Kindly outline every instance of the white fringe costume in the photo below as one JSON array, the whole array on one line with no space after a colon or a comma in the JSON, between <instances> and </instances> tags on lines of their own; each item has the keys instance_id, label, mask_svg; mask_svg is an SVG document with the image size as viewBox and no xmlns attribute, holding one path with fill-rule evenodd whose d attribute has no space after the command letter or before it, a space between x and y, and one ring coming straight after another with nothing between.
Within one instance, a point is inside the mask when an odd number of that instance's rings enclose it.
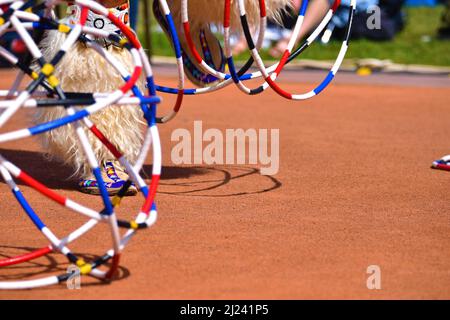
<instances>
[{"instance_id":1,"label":"white fringe costume","mask_svg":"<svg viewBox=\"0 0 450 320\"><path fill-rule=\"evenodd\" d=\"M70 50L56 68L55 75L60 81L63 90L78 92L111 92L121 86L124 82L120 75L93 50L86 48L84 44L78 43ZM141 125L144 124L141 109L135 106L112 106L90 117L102 133L133 163L139 152L143 138ZM68 125L58 129L42 135L44 145L50 157L56 157L72 167L75 174L84 179L92 179L91 170L79 145L72 126ZM220 25L223 21L224 0L189 0L189 15L193 33L201 27L205 27L212 22ZM64 34L51 30L40 44L45 58L49 60L56 54L65 38ZM115 160L112 155L95 136L86 129L89 140L100 164ZM35 117L36 122L40 123L49 121L63 117L67 114L63 108L43 108L38 111ZM256 25L259 23L259 0L245 0L249 22ZM118 60L131 71L131 58L127 50L120 50L110 45L109 51ZM179 36L184 37L181 28L181 13L180 0L169 0L168 2L177 25ZM274 16L290 2L289 0L266 0L268 15ZM240 31L239 13L236 0L232 0L232 29ZM139 86L143 87L142 81Z\"/></svg>"},{"instance_id":2,"label":"white fringe costume","mask_svg":"<svg viewBox=\"0 0 450 320\"><path fill-rule=\"evenodd\" d=\"M55 71L55 76L59 79L63 90L69 92L112 92L118 89L124 82L119 73L92 49L87 48L83 43L77 43L66 55L58 65ZM142 125L144 124L142 112L139 106L112 106L89 117L104 135L133 163L137 157L143 140ZM79 147L78 140L71 124L51 131L43 135L43 144L49 156L59 159L73 168L75 174L84 179L92 178L91 168L86 160L83 150ZM56 31L49 31L41 43L41 47L45 58L49 60L56 54L65 39L66 35ZM85 129L94 152L100 164L115 160L113 156L107 149L89 130ZM38 110L35 116L36 122L41 123L60 118L66 115L66 111L62 108L45 108ZM128 50L117 48L110 44L108 51L131 72L133 68L132 60ZM145 87L141 80L138 86Z\"/></svg>"}]
</instances>

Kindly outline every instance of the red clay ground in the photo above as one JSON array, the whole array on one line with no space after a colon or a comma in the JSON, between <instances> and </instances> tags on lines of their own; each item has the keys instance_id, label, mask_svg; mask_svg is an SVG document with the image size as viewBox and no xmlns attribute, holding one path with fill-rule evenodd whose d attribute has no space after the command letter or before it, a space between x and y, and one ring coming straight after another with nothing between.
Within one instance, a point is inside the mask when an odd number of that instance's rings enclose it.
<instances>
[{"instance_id":1,"label":"red clay ground","mask_svg":"<svg viewBox=\"0 0 450 320\"><path fill-rule=\"evenodd\" d=\"M165 173L157 200L160 218L154 228L141 232L123 254L121 279L109 285L85 277L80 291L67 290L64 285L37 290L0 292L0 298L66 298L203 299L346 298L450 298L450 207L450 173L429 169L432 160L450 152L449 100L450 89L409 86L334 84L318 98L300 103L288 102L271 93L249 99L233 88L205 96L187 98L180 117L162 128ZM170 134L174 128L192 129L194 120L203 120L204 128L280 128L280 173L271 178L261 176L250 166L214 166L176 167L170 163ZM100 208L99 198L78 193L66 179L68 173L61 166L43 161L35 139L1 145L0 153L52 187L86 204ZM26 218L2 181L0 185L0 255L8 256L46 245L45 241ZM64 272L67 266L64 259L55 254L31 263L0 270L0 281L33 278ZM48 224L62 236L85 220L54 205L23 186L23 190ZM100 229L74 245L75 252L100 255L110 244L107 229ZM382 290L368 290L366 268L371 264L380 265L382 274ZM8 124L8 129L20 129L29 123L28 112L23 112ZM138 197L124 202L118 213L136 212L141 204ZM313 85L285 85L290 90L305 90ZM9 80L9 73L2 73L3 82Z\"/></svg>"}]
</instances>

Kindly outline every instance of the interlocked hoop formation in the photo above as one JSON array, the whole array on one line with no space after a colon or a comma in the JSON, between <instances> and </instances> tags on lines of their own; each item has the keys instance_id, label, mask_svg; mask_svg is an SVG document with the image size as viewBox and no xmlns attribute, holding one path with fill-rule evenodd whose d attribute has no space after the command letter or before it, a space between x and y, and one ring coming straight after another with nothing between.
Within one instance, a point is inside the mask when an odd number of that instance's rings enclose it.
<instances>
[{"instance_id":1,"label":"interlocked hoop formation","mask_svg":"<svg viewBox=\"0 0 450 320\"><path fill-rule=\"evenodd\" d=\"M0 155L0 171L3 178L26 213L35 225L50 242L49 246L26 255L0 261L0 266L11 265L31 260L53 251L59 251L80 268L81 274L88 274L103 279L111 279L119 267L120 254L137 230L147 228L155 223L157 216L154 200L161 170L161 151L159 135L156 125L156 104L160 102L154 93L152 70L146 55L134 33L108 10L96 2L88 0L75 1L82 9L79 24L72 26L63 25L50 18L52 8L61 1L0 1L0 5L10 4L7 10L1 13L0 35L11 29L17 32L38 64L40 69L37 73L28 66L21 65L18 59L4 48L0 48L0 54L20 69L19 79L26 73L33 79L24 90L17 89L20 81L16 81L12 89L1 94L5 97L0 106L5 109L0 117L1 127L22 107L65 106L67 114L65 117L29 128L0 134L0 142L12 141L46 132L68 124L73 123L78 138L94 175L98 182L104 208L98 212L60 195L41 184L5 158ZM82 41L101 55L124 79L124 85L111 93L86 94L74 92L64 92L53 72L55 67L77 41ZM148 125L142 149L137 161L133 166L87 117L92 114L112 105L133 105L141 107ZM28 203L13 179L19 179L53 201L89 218L88 222L61 240L48 228ZM131 179L113 199L109 198L98 163L82 125L86 126L109 150L128 171ZM99 258L88 263L77 256L67 246L90 230L100 222L110 225L113 247ZM50 61L46 61L38 47L26 29L55 29L68 35L57 53ZM117 219L115 209L132 183L138 186L145 199L142 207L135 220L127 221ZM89 39L88 35L106 39L130 51L135 66L131 75L107 50ZM67 279L68 274L18 282L0 282L0 289L22 289L55 284ZM111 33L85 26L89 9L106 17L119 28L125 38L121 38L115 33ZM147 186L139 173L151 146L153 151L153 169L151 186ZM146 97L137 87L136 83L143 70L150 90ZM111 260L109 269L103 271L98 268ZM121 237L118 228L124 228L128 231ZM43 96L51 96L44 100L38 98ZM40 87L45 88L44 92L37 91ZM75 106L88 106L78 110Z\"/></svg>"},{"instance_id":2,"label":"interlocked hoop formation","mask_svg":"<svg viewBox=\"0 0 450 320\"><path fill-rule=\"evenodd\" d=\"M64 0L23 1L0 0L0 23L0 38L8 31L16 31L24 42L27 49L39 66L38 72L0 45L0 55L20 70L17 79L9 90L0 91L1 101L0 128L21 108L33 108L63 106L67 113L65 117L28 128L0 134L0 143L16 140L44 133L66 125L72 124L94 175L98 182L104 209L97 211L58 194L34 179L12 163L0 155L0 173L29 218L48 240L50 245L30 253L0 261L0 267L17 264L41 257L53 251L58 251L79 267L81 274L108 280L113 277L119 266L120 254L137 230L148 228L156 222L157 210L154 201L161 171L161 149L157 123L164 123L174 118L180 110L184 95L204 94L221 89L233 83L244 93L250 95L259 94L270 88L286 99L305 100L317 95L331 83L346 54L356 2L352 0L348 21L348 29L335 63L326 77L315 89L303 94L293 94L285 91L275 82L284 67L308 48L325 28L340 4L340 0L335 0L325 17L303 44L294 50L296 40L301 30L308 0L303 1L289 46L277 64L266 67L259 54L265 34L267 18L265 0L260 0L260 21L258 37L255 45L247 19L244 0L237 0L242 27L252 56L240 70L236 70L231 50L230 39L231 0L224 0L224 19L223 23L225 55L230 74L216 70L205 62L195 47L190 30L187 0L181 0L181 22L190 52L203 71L217 79L211 86L200 88L186 88L183 61L183 50L175 24L166 0L158 0L174 49L179 77L177 88L155 85L151 66L139 41L132 30L100 4L91 0L72 0L81 10L81 18L76 25L62 24L53 18L52 10ZM106 62L120 74L124 81L124 85L113 92L84 93L63 91L54 73L56 66L77 41L96 51ZM135 164L131 164L96 126L86 117L113 105L133 105L142 109L147 124L147 130L140 154ZM16 183L16 178L32 187L44 196L69 209L89 218L87 222L64 238L59 238L48 228L26 200ZM82 126L89 129L108 149L126 169L131 178L117 195L111 200L104 185L98 162ZM88 262L76 256L67 246L93 229L99 222L108 224L112 237L112 248L99 258ZM55 30L68 35L56 55L47 62L35 41L30 35L29 30ZM120 220L116 214L116 208L133 182L138 187L144 198L143 205L133 221ZM91 40L90 36L104 39L129 51L135 68L131 74L103 47ZM0 282L0 289L25 289L56 284L66 280L71 275L64 274L32 280L11 282ZM119 34L85 26L89 10L106 17L122 32L123 39ZM171 112L163 116L157 117L158 92L176 94L177 98ZM153 166L151 183L148 187L139 173L150 150L152 148ZM247 88L244 82L261 77L265 83L254 89ZM148 91L145 95L136 84L143 72L145 76ZM24 90L19 89L21 82L27 75L31 80ZM254 63L259 68L257 72L247 73ZM119 229L127 229L122 237Z\"/></svg>"}]
</instances>

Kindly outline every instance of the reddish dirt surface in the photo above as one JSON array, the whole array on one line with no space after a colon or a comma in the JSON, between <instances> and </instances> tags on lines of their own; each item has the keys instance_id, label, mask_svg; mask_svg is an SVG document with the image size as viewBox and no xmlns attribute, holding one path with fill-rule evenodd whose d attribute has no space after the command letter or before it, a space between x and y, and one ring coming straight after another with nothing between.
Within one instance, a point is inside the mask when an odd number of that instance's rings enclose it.
<instances>
[{"instance_id":1,"label":"reddish dirt surface","mask_svg":"<svg viewBox=\"0 0 450 320\"><path fill-rule=\"evenodd\" d=\"M121 278L109 285L84 277L81 290L69 290L63 285L33 290L0 292L0 298L79 299L103 298L164 299L222 299L377 298L450 298L450 246L449 173L430 169L431 161L450 152L450 128L448 120L450 88L353 85L338 83L315 99L297 103L286 101L272 93L249 99L233 87L207 96L188 97L179 118L161 128L165 169L158 198L159 220L152 229L141 232L126 249L122 261ZM175 166L170 162L171 133L176 127L192 130L194 120L203 120L203 128L280 128L280 172L272 178L261 176L253 166ZM99 198L78 193L67 179L68 171L60 165L44 161L36 139L1 145L0 153L53 188L85 204L100 208ZM0 256L24 253L47 244L19 208L5 184L0 182ZM86 220L49 202L25 186L21 186L31 203L60 237ZM56 253L33 262L0 270L0 281L35 278L65 272L67 265L64 258ZM72 246L75 251L89 256L103 253L110 245L108 230L102 226ZM368 290L366 286L368 265L379 265L382 273L382 290ZM122 218L139 209L141 198L128 198L117 212ZM30 123L29 110L17 115L4 130L19 129ZM313 85L286 83L286 89L304 91ZM2 72L2 82L9 81L8 73Z\"/></svg>"}]
</instances>

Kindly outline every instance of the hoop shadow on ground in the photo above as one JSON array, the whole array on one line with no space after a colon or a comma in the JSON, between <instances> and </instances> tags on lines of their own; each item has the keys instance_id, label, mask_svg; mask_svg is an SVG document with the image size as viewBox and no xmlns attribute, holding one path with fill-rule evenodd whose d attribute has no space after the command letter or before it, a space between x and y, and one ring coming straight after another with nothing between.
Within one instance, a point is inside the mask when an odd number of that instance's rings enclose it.
<instances>
[{"instance_id":1,"label":"hoop shadow on ground","mask_svg":"<svg viewBox=\"0 0 450 320\"><path fill-rule=\"evenodd\" d=\"M261 175L258 168L243 166L195 166L193 167L164 167L162 173L160 185L158 193L163 194L179 196L206 197L225 197L240 196L265 193L276 190L282 186L281 182L273 176L267 176ZM148 175L152 168L151 166L144 166L144 172ZM234 191L235 189L240 191Z\"/></svg>"},{"instance_id":2,"label":"hoop shadow on ground","mask_svg":"<svg viewBox=\"0 0 450 320\"><path fill-rule=\"evenodd\" d=\"M179 196L224 197L257 194L269 192L281 187L282 183L277 179L272 176L261 176L258 168L243 166L164 166L162 172L160 187L158 193ZM58 161L51 161L46 158L43 152L7 149L0 149L0 154L28 174L51 189L68 190L75 190L77 185L77 179L72 177L72 169ZM143 169L143 177L151 177L152 165L145 165ZM240 181L239 191L227 191L234 188ZM24 185L20 180L16 179L17 185ZM242 183L244 181L251 181L251 183ZM1 183L5 183L1 178Z\"/></svg>"},{"instance_id":3,"label":"hoop shadow on ground","mask_svg":"<svg viewBox=\"0 0 450 320\"><path fill-rule=\"evenodd\" d=\"M32 151L7 149L0 149L0 154L9 161L31 176L51 189L58 189L71 190L76 187L76 182L74 178L71 178L72 170L71 168L57 161L51 161L45 158L45 153ZM19 179L15 179L16 183L20 185L24 185ZM0 179L1 182L4 183L3 179Z\"/></svg>"},{"instance_id":4,"label":"hoop shadow on ground","mask_svg":"<svg viewBox=\"0 0 450 320\"><path fill-rule=\"evenodd\" d=\"M0 281L21 281L25 279L35 279L41 277L48 277L52 275L58 275L65 274L69 265L68 262L59 263L55 257L59 255L58 259L65 259L60 253L51 253L42 257L26 262L15 265L0 268L3 272L0 275ZM16 254L30 253L38 248L14 246L8 246L0 245L0 259L9 259L12 255L5 252L12 252ZM120 265L117 277L115 281L126 279L130 276L130 271L126 268ZM85 287L101 285L106 285L110 283L102 280L87 283L83 281L83 286ZM80 257L87 261L95 260L98 257L88 254L76 254ZM37 289L55 288L55 286L48 287L36 288ZM60 288L67 289L63 284ZM5 271L11 271L15 271L10 273ZM90 276L82 276L86 278Z\"/></svg>"},{"instance_id":5,"label":"hoop shadow on ground","mask_svg":"<svg viewBox=\"0 0 450 320\"><path fill-rule=\"evenodd\" d=\"M3 149L0 148L0 154L9 161L18 167L38 181L44 184L51 189L74 190L77 188L77 177L71 177L72 173L72 168L56 160L50 160L46 157L44 152L29 151L25 150ZM195 175L201 174L203 170L198 170L194 168L190 169L182 169L175 167L165 167L163 170L164 174L162 178L167 177L170 179L177 178L188 178ZM26 185L18 179L14 179L18 185ZM4 182L0 177L0 182L4 184Z\"/></svg>"}]
</instances>

